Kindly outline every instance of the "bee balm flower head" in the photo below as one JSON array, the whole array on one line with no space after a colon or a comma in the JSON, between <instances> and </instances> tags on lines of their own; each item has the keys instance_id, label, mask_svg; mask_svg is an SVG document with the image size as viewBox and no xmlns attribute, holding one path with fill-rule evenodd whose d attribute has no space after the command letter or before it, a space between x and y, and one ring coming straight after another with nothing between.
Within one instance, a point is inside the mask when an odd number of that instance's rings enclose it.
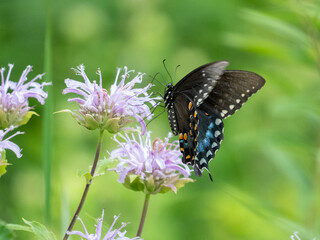
<instances>
[{"instance_id":1,"label":"bee balm flower head","mask_svg":"<svg viewBox=\"0 0 320 240\"><path fill-rule=\"evenodd\" d=\"M75 70L77 74L82 76L84 82L68 79L65 80L67 87L62 94L75 93L79 95L79 97L67 99L71 102L77 102L79 106L79 110L74 111L66 110L65 111L71 112L78 122L81 125L91 130L98 129L104 130L105 129L112 133L115 133L121 130L128 129L127 124L135 120L138 121L142 127L143 132L145 132L146 126L143 118L151 119L152 115L149 108L145 103L148 103L155 105L154 99L146 91L152 86L150 84L144 88L134 88L134 84L143 82L142 81L143 74L139 73L130 81L126 84L125 81L129 77L129 73L133 73L135 71L128 71L126 67L124 69L124 73L120 76L121 69L118 69L115 81L109 92L102 87L102 78L100 69L97 73L99 76L99 84L95 81L91 82L87 76L83 65L81 65Z\"/></svg>"},{"instance_id":2,"label":"bee balm flower head","mask_svg":"<svg viewBox=\"0 0 320 240\"><path fill-rule=\"evenodd\" d=\"M47 93L43 91L44 85L50 85L51 83L44 82L40 83L36 82L39 78L40 80L44 74L40 74L28 82L27 81L27 76L33 68L29 65L23 72L18 82L14 82L10 80L11 72L13 68L14 64L9 64L9 69L6 77L4 76L5 68L0 69L1 80L0 91L0 129L5 129L11 126L20 126L26 124L34 113L36 112L30 111L33 108L29 106L28 99L31 98L35 98L42 104L44 104L47 97Z\"/></svg>"},{"instance_id":3,"label":"bee balm flower head","mask_svg":"<svg viewBox=\"0 0 320 240\"><path fill-rule=\"evenodd\" d=\"M115 171L119 173L119 182L124 184L127 187L133 190L143 191L148 194L164 193L171 190L176 193L179 188L183 187L185 183L194 181L189 178L190 174L190 170L186 164L182 164L178 141L174 141L173 143L169 143L171 136L171 134L163 141L157 138L151 143L150 132L148 132L144 138L139 135L137 140L134 135L120 135L124 141L124 142L119 141L115 136L114 140L119 144L119 148L112 151L110 155L110 159L118 159L119 161Z\"/></svg>"}]
</instances>

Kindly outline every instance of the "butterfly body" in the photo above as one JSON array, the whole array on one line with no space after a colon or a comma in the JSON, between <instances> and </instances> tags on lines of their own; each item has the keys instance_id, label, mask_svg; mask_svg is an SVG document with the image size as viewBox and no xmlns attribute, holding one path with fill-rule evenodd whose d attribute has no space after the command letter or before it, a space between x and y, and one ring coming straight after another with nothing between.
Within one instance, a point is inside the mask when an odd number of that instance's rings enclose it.
<instances>
[{"instance_id":1,"label":"butterfly body","mask_svg":"<svg viewBox=\"0 0 320 240\"><path fill-rule=\"evenodd\" d=\"M179 134L180 151L183 155L182 161L193 166L197 176L201 176L203 169L208 169L208 162L213 159L223 139L223 119L231 115L240 108L247 99L264 85L265 81L262 77L254 73L246 71L225 71L228 61L218 61L201 66L188 74L174 86L172 84L168 84L164 94L164 104L167 109L170 126L172 131L175 135Z\"/></svg>"}]
</instances>

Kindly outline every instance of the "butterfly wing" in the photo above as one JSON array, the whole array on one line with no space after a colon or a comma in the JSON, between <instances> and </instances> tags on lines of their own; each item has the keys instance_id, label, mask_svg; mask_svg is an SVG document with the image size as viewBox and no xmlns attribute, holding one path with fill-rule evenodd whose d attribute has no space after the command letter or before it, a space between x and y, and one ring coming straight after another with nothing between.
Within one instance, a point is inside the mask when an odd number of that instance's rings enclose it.
<instances>
[{"instance_id":1,"label":"butterfly wing","mask_svg":"<svg viewBox=\"0 0 320 240\"><path fill-rule=\"evenodd\" d=\"M195 164L194 163L195 173L197 176L201 176L201 170L205 168L205 169L209 170L208 165L209 161L214 158L216 153L220 147L220 145L224 137L223 134L224 125L219 113L216 110L212 109L208 112L204 110L201 107L197 109L198 115L198 129L196 153Z\"/></svg>"},{"instance_id":2,"label":"butterfly wing","mask_svg":"<svg viewBox=\"0 0 320 240\"><path fill-rule=\"evenodd\" d=\"M252 72L244 71L225 71L220 77L215 86L211 92L202 105L202 107L207 108L213 108L220 112L222 118L225 118L231 115L241 107L248 99L251 95L255 93L265 84L265 80L260 76Z\"/></svg>"},{"instance_id":3,"label":"butterfly wing","mask_svg":"<svg viewBox=\"0 0 320 240\"><path fill-rule=\"evenodd\" d=\"M218 82L225 69L229 63L226 61L216 61L218 62L213 62L199 67L188 74L181 80L176 84L173 90L175 96L178 95L183 95L192 102L196 105L196 107L200 106L203 101L208 97L210 93Z\"/></svg>"},{"instance_id":4,"label":"butterfly wing","mask_svg":"<svg viewBox=\"0 0 320 240\"><path fill-rule=\"evenodd\" d=\"M185 163L193 165L195 160L196 152L196 147L197 143L196 139L197 133L197 128L194 127L197 123L198 120L196 111L191 102L188 101L188 99L181 95L176 97L175 102L173 108L169 110L169 118L170 122L177 124L172 127L172 123L170 128L173 128L174 135L179 133L179 137L180 149L183 155L182 160Z\"/></svg>"}]
</instances>

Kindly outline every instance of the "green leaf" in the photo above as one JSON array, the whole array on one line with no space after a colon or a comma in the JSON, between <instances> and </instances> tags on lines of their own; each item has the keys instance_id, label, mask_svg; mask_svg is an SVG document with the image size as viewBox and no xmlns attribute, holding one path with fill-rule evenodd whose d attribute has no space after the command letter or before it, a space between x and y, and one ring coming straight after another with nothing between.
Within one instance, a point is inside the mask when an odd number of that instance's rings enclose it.
<instances>
[{"instance_id":1,"label":"green leaf","mask_svg":"<svg viewBox=\"0 0 320 240\"><path fill-rule=\"evenodd\" d=\"M0 240L8 240L13 239L13 235L12 233L5 223L1 220L0 221Z\"/></svg>"},{"instance_id":2,"label":"green leaf","mask_svg":"<svg viewBox=\"0 0 320 240\"><path fill-rule=\"evenodd\" d=\"M21 121L17 123L20 127L21 126L27 124L29 120L30 120L33 115L39 116L36 112L32 111L28 111L24 116Z\"/></svg>"},{"instance_id":3,"label":"green leaf","mask_svg":"<svg viewBox=\"0 0 320 240\"><path fill-rule=\"evenodd\" d=\"M132 181L131 182L130 176L127 176L124 183L122 184L129 189L133 190L134 191L140 191L144 192L145 186L143 182L141 180L139 176L135 177L136 178Z\"/></svg>"},{"instance_id":4,"label":"green leaf","mask_svg":"<svg viewBox=\"0 0 320 240\"><path fill-rule=\"evenodd\" d=\"M0 128L3 130L8 127L8 122L6 113L0 108Z\"/></svg>"},{"instance_id":5,"label":"green leaf","mask_svg":"<svg viewBox=\"0 0 320 240\"><path fill-rule=\"evenodd\" d=\"M6 227L11 230L18 231L23 231L32 232L31 228L28 226L16 224L6 224Z\"/></svg>"},{"instance_id":6,"label":"green leaf","mask_svg":"<svg viewBox=\"0 0 320 240\"><path fill-rule=\"evenodd\" d=\"M6 169L7 165L12 165L8 163L7 160L0 160L0 177L6 173L8 171Z\"/></svg>"},{"instance_id":7,"label":"green leaf","mask_svg":"<svg viewBox=\"0 0 320 240\"><path fill-rule=\"evenodd\" d=\"M81 177L85 177L87 185L92 178L91 174L90 172L92 171L88 170L90 171L80 170L78 172L78 176Z\"/></svg>"},{"instance_id":8,"label":"green leaf","mask_svg":"<svg viewBox=\"0 0 320 240\"><path fill-rule=\"evenodd\" d=\"M176 191L173 192L177 193L178 190L185 186L185 184L191 182L192 182L196 181L190 178L178 178L178 179L174 181L174 186L176 187ZM165 186L163 186L159 192L160 193L166 193L170 191L173 191L171 187Z\"/></svg>"},{"instance_id":9,"label":"green leaf","mask_svg":"<svg viewBox=\"0 0 320 240\"><path fill-rule=\"evenodd\" d=\"M99 160L97 164L97 167L95 176L104 174L107 169L111 168L115 168L118 162L113 160L107 159L101 159L103 160Z\"/></svg>"},{"instance_id":10,"label":"green leaf","mask_svg":"<svg viewBox=\"0 0 320 240\"><path fill-rule=\"evenodd\" d=\"M120 127L119 124L120 118L112 118L107 120L105 125L104 128L105 129L109 132L112 133L116 133L118 132Z\"/></svg>"},{"instance_id":11,"label":"green leaf","mask_svg":"<svg viewBox=\"0 0 320 240\"><path fill-rule=\"evenodd\" d=\"M85 127L90 130L94 130L98 128L99 128L99 123L91 116L93 115L87 114L85 116ZM80 122L79 122L80 124L82 123Z\"/></svg>"},{"instance_id":12,"label":"green leaf","mask_svg":"<svg viewBox=\"0 0 320 240\"><path fill-rule=\"evenodd\" d=\"M39 240L57 240L57 239L53 232L51 232L43 225L37 222L33 221L28 221L24 219L23 220L26 224L30 226L31 231L36 235Z\"/></svg>"},{"instance_id":13,"label":"green leaf","mask_svg":"<svg viewBox=\"0 0 320 240\"><path fill-rule=\"evenodd\" d=\"M155 187L156 188L154 179L152 175L150 175L145 182L146 190L145 194L146 193L153 193L155 191Z\"/></svg>"}]
</instances>

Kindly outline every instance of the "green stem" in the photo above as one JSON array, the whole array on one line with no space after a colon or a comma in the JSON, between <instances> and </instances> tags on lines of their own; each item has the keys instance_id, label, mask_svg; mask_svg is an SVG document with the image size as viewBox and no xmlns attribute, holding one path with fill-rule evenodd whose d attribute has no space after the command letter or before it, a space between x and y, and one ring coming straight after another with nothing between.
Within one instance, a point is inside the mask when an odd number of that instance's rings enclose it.
<instances>
[{"instance_id":1,"label":"green stem","mask_svg":"<svg viewBox=\"0 0 320 240\"><path fill-rule=\"evenodd\" d=\"M64 237L63 240L67 240L69 236L67 233L69 231L71 231L75 223L75 222L79 215L84 203L89 190L91 184L93 179L96 168L98 161L101 148L103 133L105 131L101 130L100 132L97 149L96 152L94 161L92 166L91 173L91 177L85 188L80 202L76 211Z\"/></svg>"},{"instance_id":2,"label":"green stem","mask_svg":"<svg viewBox=\"0 0 320 240\"><path fill-rule=\"evenodd\" d=\"M44 106L43 119L44 119L43 123L42 148L43 170L44 177L45 195L45 219L47 224L50 224L51 218L50 196L51 190L51 174L52 152L52 127L53 129L52 123L53 101L53 92L52 87L49 87L48 92L48 96L46 100L46 104ZM44 70L46 74L46 78L48 83L52 79L51 72L51 10L51 1L47 0L46 5L46 28L45 32L44 53Z\"/></svg>"},{"instance_id":3,"label":"green stem","mask_svg":"<svg viewBox=\"0 0 320 240\"><path fill-rule=\"evenodd\" d=\"M142 230L144 225L145 220L148 207L150 198L150 194L146 194L145 198L144 205L142 213L140 222L137 234L137 237L141 237Z\"/></svg>"}]
</instances>

